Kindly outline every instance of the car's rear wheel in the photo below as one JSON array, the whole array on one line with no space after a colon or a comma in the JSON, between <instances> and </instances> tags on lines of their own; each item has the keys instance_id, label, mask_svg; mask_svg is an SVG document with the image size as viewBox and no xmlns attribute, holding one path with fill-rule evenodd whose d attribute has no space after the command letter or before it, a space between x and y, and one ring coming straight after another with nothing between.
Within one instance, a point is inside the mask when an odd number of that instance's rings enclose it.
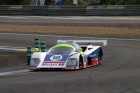
<instances>
[{"instance_id":1,"label":"car's rear wheel","mask_svg":"<svg viewBox=\"0 0 140 93\"><path fill-rule=\"evenodd\" d=\"M101 63L102 57L102 50L100 49L98 53L98 65L102 64Z\"/></svg>"}]
</instances>

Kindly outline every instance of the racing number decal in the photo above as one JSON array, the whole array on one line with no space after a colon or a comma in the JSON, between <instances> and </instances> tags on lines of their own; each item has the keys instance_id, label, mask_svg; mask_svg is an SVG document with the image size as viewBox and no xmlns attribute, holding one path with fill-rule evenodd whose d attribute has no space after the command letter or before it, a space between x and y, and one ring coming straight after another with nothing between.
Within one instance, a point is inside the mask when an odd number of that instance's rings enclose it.
<instances>
[{"instance_id":1,"label":"racing number decal","mask_svg":"<svg viewBox=\"0 0 140 93\"><path fill-rule=\"evenodd\" d=\"M51 56L50 59L50 60L54 61L58 61L62 59L63 57L60 55L53 55L55 56Z\"/></svg>"},{"instance_id":2,"label":"racing number decal","mask_svg":"<svg viewBox=\"0 0 140 93\"><path fill-rule=\"evenodd\" d=\"M53 56L53 60L60 60L60 56Z\"/></svg>"}]
</instances>

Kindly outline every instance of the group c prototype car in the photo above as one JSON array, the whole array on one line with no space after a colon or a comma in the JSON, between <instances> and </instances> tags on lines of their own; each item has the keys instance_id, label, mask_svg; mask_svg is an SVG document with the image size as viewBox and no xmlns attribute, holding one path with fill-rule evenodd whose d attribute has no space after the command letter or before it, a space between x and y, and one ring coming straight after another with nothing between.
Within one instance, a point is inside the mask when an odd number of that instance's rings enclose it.
<instances>
[{"instance_id":1,"label":"group c prototype car","mask_svg":"<svg viewBox=\"0 0 140 93\"><path fill-rule=\"evenodd\" d=\"M103 46L106 46L107 44L107 40L58 40L56 45L55 45L48 50L49 51L43 52L34 52L31 57L30 66L30 70L36 71L37 70L74 70L81 69L93 66L100 65L100 62L103 56L103 50L101 46L95 44L102 43L103 43ZM95 45L92 45L93 44Z\"/></svg>"}]
</instances>

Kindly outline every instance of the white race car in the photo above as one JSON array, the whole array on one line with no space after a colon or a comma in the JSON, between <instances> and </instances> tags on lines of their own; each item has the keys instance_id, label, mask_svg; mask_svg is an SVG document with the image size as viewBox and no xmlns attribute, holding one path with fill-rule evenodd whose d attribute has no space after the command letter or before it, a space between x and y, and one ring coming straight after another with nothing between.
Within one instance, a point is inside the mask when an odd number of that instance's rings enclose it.
<instances>
[{"instance_id":1,"label":"white race car","mask_svg":"<svg viewBox=\"0 0 140 93\"><path fill-rule=\"evenodd\" d=\"M74 70L81 69L97 65L100 65L100 61L101 61L103 55L103 51L101 46L93 45L90 44L101 43L103 43L104 46L107 45L107 40L58 40L56 45L55 45L48 50L49 51L43 52L34 52L31 57L30 66L30 70L36 71L37 70Z\"/></svg>"}]
</instances>

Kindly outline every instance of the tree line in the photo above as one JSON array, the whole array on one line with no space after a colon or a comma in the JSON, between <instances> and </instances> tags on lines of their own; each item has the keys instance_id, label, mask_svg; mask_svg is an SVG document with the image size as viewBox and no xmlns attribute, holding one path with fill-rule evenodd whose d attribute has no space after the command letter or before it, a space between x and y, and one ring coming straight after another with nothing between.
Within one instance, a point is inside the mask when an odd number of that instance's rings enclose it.
<instances>
[{"instance_id":1,"label":"tree line","mask_svg":"<svg viewBox=\"0 0 140 93\"><path fill-rule=\"evenodd\" d=\"M140 5L140 0L103 0L107 2L105 3L108 5Z\"/></svg>"},{"instance_id":2,"label":"tree line","mask_svg":"<svg viewBox=\"0 0 140 93\"><path fill-rule=\"evenodd\" d=\"M85 5L90 2L94 2L91 4L96 5L96 2L94 1L100 1L100 5L140 5L140 0L78 0L78 4L81 5ZM33 0L0 0L0 5L30 5L32 1ZM62 0L64 1L64 5L71 5L72 4L72 0Z\"/></svg>"},{"instance_id":3,"label":"tree line","mask_svg":"<svg viewBox=\"0 0 140 93\"><path fill-rule=\"evenodd\" d=\"M30 5L31 4L31 0L0 0L0 5Z\"/></svg>"}]
</instances>

